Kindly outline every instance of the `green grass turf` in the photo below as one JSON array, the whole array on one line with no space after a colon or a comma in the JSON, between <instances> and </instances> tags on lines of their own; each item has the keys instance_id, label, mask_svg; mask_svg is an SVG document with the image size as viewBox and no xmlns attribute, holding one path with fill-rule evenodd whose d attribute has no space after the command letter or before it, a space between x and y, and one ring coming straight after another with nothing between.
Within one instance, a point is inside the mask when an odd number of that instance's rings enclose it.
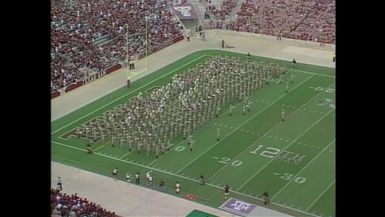
<instances>
[{"instance_id":1,"label":"green grass turf","mask_svg":"<svg viewBox=\"0 0 385 217\"><path fill-rule=\"evenodd\" d=\"M211 214L198 210L193 210L193 211L189 213L186 217L218 217L216 216Z\"/></svg>"},{"instance_id":2,"label":"green grass turf","mask_svg":"<svg viewBox=\"0 0 385 217\"><path fill-rule=\"evenodd\" d=\"M261 194L267 189L273 202L268 207L296 216L335 216L335 184L335 109L327 104L325 98L335 100L335 69L297 63L296 68L288 73L295 73L294 83L290 84L288 93L284 93L285 85L273 83L259 90L251 97L252 101L251 112L243 116L239 104L234 100L235 108L231 117L228 116L228 108L223 108L219 117L208 123L193 134L195 141L193 152L189 151L184 140L180 138L172 139L173 148L164 155L157 159L153 156L147 157L142 153L128 152L127 148L113 147L109 144L95 144L96 154L89 157L85 151L86 141L80 139L63 137L67 132L134 96L149 89L166 84L175 73L180 73L214 55L240 56L246 58L244 54L212 50L195 52L155 72L132 83L130 88L124 87L81 108L57 120L52 123L52 145L51 154L52 160L111 177L112 167L117 166L120 171L119 178L123 180L127 171L132 173L139 171L142 177L142 186L146 186L144 175L149 169L154 171L156 184L162 178L166 178L167 193L176 195L174 191L175 182L179 181L182 186L182 194L176 196L183 197L186 193L198 195L197 202L218 208L225 200L223 196L223 185L229 184L232 197L260 205L263 204ZM297 164L287 163L285 159L279 159L278 152L288 152L290 156L296 155L304 158ZM275 62L291 67L291 63L283 61L253 56L252 59ZM202 173L208 180L207 186L199 186L199 177ZM216 141L216 128L221 128L221 137L219 142ZM284 106L287 119L281 122L281 110Z\"/></svg>"}]
</instances>

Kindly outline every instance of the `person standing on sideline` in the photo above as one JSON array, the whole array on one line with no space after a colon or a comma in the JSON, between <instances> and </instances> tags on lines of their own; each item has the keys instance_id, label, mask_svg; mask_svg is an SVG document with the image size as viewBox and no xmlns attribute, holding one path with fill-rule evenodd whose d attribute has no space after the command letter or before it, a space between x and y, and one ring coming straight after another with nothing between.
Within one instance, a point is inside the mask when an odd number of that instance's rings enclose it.
<instances>
[{"instance_id":1,"label":"person standing on sideline","mask_svg":"<svg viewBox=\"0 0 385 217\"><path fill-rule=\"evenodd\" d=\"M229 186L226 184L224 188L224 195L225 199L227 199L229 195Z\"/></svg>"},{"instance_id":2,"label":"person standing on sideline","mask_svg":"<svg viewBox=\"0 0 385 217\"><path fill-rule=\"evenodd\" d=\"M117 180L118 172L118 168L116 167L115 166L112 172L112 175L115 181Z\"/></svg>"},{"instance_id":3,"label":"person standing on sideline","mask_svg":"<svg viewBox=\"0 0 385 217\"><path fill-rule=\"evenodd\" d=\"M129 184L130 182L130 174L131 173L127 172L126 176L126 180Z\"/></svg>"},{"instance_id":4,"label":"person standing on sideline","mask_svg":"<svg viewBox=\"0 0 385 217\"><path fill-rule=\"evenodd\" d=\"M62 189L62 182L61 177L58 177L57 186L58 190L61 191Z\"/></svg>"},{"instance_id":5,"label":"person standing on sideline","mask_svg":"<svg viewBox=\"0 0 385 217\"><path fill-rule=\"evenodd\" d=\"M200 185L205 185L205 180L203 175L200 175Z\"/></svg>"},{"instance_id":6,"label":"person standing on sideline","mask_svg":"<svg viewBox=\"0 0 385 217\"><path fill-rule=\"evenodd\" d=\"M146 176L145 174L148 184L149 184L151 173L149 170L147 173L146 171Z\"/></svg>"},{"instance_id":7,"label":"person standing on sideline","mask_svg":"<svg viewBox=\"0 0 385 217\"><path fill-rule=\"evenodd\" d=\"M152 189L154 187L153 182L153 175L150 175L148 179L148 184Z\"/></svg>"},{"instance_id":8,"label":"person standing on sideline","mask_svg":"<svg viewBox=\"0 0 385 217\"><path fill-rule=\"evenodd\" d=\"M87 151L89 155L93 154L93 150L90 144L87 144Z\"/></svg>"},{"instance_id":9,"label":"person standing on sideline","mask_svg":"<svg viewBox=\"0 0 385 217\"><path fill-rule=\"evenodd\" d=\"M270 203L270 200L269 195L267 191L266 191L263 193L264 203L266 205Z\"/></svg>"},{"instance_id":10,"label":"person standing on sideline","mask_svg":"<svg viewBox=\"0 0 385 217\"><path fill-rule=\"evenodd\" d=\"M221 44L223 49L224 47L225 49L225 43L223 39L222 40Z\"/></svg>"},{"instance_id":11,"label":"person standing on sideline","mask_svg":"<svg viewBox=\"0 0 385 217\"><path fill-rule=\"evenodd\" d=\"M175 186L175 190L177 194L179 194L181 190L181 186L179 182L177 181Z\"/></svg>"},{"instance_id":12,"label":"person standing on sideline","mask_svg":"<svg viewBox=\"0 0 385 217\"><path fill-rule=\"evenodd\" d=\"M136 172L135 177L135 183L138 185L140 185L140 177L139 172Z\"/></svg>"},{"instance_id":13,"label":"person standing on sideline","mask_svg":"<svg viewBox=\"0 0 385 217\"><path fill-rule=\"evenodd\" d=\"M160 183L159 186L160 190L164 192L165 190L165 181L162 177L162 179L160 179Z\"/></svg>"}]
</instances>

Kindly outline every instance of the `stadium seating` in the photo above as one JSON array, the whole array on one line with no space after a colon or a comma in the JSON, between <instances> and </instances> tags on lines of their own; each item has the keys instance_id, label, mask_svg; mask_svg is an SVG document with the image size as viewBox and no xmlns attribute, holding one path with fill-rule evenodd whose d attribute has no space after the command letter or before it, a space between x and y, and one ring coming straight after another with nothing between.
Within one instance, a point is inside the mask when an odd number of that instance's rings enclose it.
<instances>
[{"instance_id":1,"label":"stadium seating","mask_svg":"<svg viewBox=\"0 0 385 217\"><path fill-rule=\"evenodd\" d=\"M59 191L52 188L51 191L51 199L52 217L60 216L79 217L85 216L90 217L92 216L97 217L119 217L115 213L107 210L94 203L89 201L85 198L80 198L77 194L69 195L65 193L60 193Z\"/></svg>"},{"instance_id":2,"label":"stadium seating","mask_svg":"<svg viewBox=\"0 0 385 217\"><path fill-rule=\"evenodd\" d=\"M113 0L109 1L97 0L93 1L87 0L53 0L51 9L51 96L56 97L62 93L78 87L92 80L100 77L123 66L123 62L128 58L140 59L144 56L146 44L145 40L146 24L145 14L148 15L148 55L183 39L183 35L180 25L169 8L168 1L146 0ZM218 19L205 22L205 29L224 29L270 35L295 39L308 40L321 43L335 43L335 0L312 0L308 1L278 0L245 0L236 14L236 19L226 19L232 12L237 5L237 0L225 0L218 10L206 0L207 10Z\"/></svg>"},{"instance_id":3,"label":"stadium seating","mask_svg":"<svg viewBox=\"0 0 385 217\"><path fill-rule=\"evenodd\" d=\"M149 0L144 1L124 0L113 0L109 1L97 0L94 1L84 0L73 1L53 0L51 6L51 91L54 92L59 89L87 80L90 76L99 77L105 74L106 69L116 67L128 58L142 57L146 47L145 36L146 23L145 13L148 13L148 43L149 53L156 51L179 40L183 39L183 34L169 7L165 1ZM58 94L51 94L55 96Z\"/></svg>"},{"instance_id":4,"label":"stadium seating","mask_svg":"<svg viewBox=\"0 0 385 217\"><path fill-rule=\"evenodd\" d=\"M261 34L273 35L273 36L290 38L304 40L308 40L323 43L335 43L335 0L304 1L282 0L245 0L237 14L236 21L220 20L212 20L206 23L205 27L208 29L224 29Z\"/></svg>"},{"instance_id":5,"label":"stadium seating","mask_svg":"<svg viewBox=\"0 0 385 217\"><path fill-rule=\"evenodd\" d=\"M215 5L208 4L206 7L206 11L208 11L214 15L217 19L221 19L224 20L232 11L236 6L238 0L224 0L219 10L215 6Z\"/></svg>"}]
</instances>

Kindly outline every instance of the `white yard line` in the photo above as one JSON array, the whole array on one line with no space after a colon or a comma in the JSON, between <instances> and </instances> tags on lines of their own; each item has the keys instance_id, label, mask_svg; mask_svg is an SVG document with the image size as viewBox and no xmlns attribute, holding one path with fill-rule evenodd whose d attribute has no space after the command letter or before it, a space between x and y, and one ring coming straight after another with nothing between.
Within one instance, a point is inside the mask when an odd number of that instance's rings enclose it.
<instances>
[{"instance_id":1,"label":"white yard line","mask_svg":"<svg viewBox=\"0 0 385 217\"><path fill-rule=\"evenodd\" d=\"M105 146L107 143L105 144L100 146L94 150L95 152Z\"/></svg>"},{"instance_id":2,"label":"white yard line","mask_svg":"<svg viewBox=\"0 0 385 217\"><path fill-rule=\"evenodd\" d=\"M222 140L231 135L240 128L265 110L273 105L278 101L288 95L286 94L278 98L263 109L257 113L255 114L233 130L231 131L222 138ZM200 154L187 164L178 170L177 173L178 173L187 167L193 162L199 158L213 148L218 144L222 142L220 141L218 142L217 142L212 146L205 151ZM294 89L298 88L300 86L304 83L311 79L314 75L309 77L297 85Z\"/></svg>"},{"instance_id":3,"label":"white yard line","mask_svg":"<svg viewBox=\"0 0 385 217\"><path fill-rule=\"evenodd\" d=\"M148 166L150 166L154 163L159 159L164 156L169 152L171 152L171 148L170 151L167 152L162 155L161 155L157 158L156 158L147 165ZM176 143L177 146L183 143L184 142L185 142L183 139L182 141L177 144ZM171 147L175 146L175 145L171 145L173 146L169 146Z\"/></svg>"},{"instance_id":4,"label":"white yard line","mask_svg":"<svg viewBox=\"0 0 385 217\"><path fill-rule=\"evenodd\" d=\"M243 150L245 151L243 151L233 158L232 157L232 161L235 160L245 152L253 145L261 139L265 137L268 133L269 132L282 123L280 120L277 124L272 127L267 131L259 138L255 141L251 143L248 147ZM319 96L322 92L318 92L320 93L317 93L306 102L300 106L289 115L288 114L287 118L291 116L301 109L303 107L313 100L315 98ZM229 163L228 163L221 168L208 178L207 180L209 180L214 177L221 171L227 167L229 164L230 166L230 160ZM328 86L328 87L332 85L332 84ZM334 85L334 82L333 83Z\"/></svg>"},{"instance_id":5,"label":"white yard line","mask_svg":"<svg viewBox=\"0 0 385 217\"><path fill-rule=\"evenodd\" d=\"M335 75L329 75L318 73L311 72L302 70L293 69L293 71L295 71L302 72L302 73L315 75L324 76L328 77L335 78Z\"/></svg>"},{"instance_id":6,"label":"white yard line","mask_svg":"<svg viewBox=\"0 0 385 217\"><path fill-rule=\"evenodd\" d=\"M314 201L310 204L306 210L307 211L320 199L323 195L335 182L335 180L333 180L332 183L331 182L327 188L326 186L326 188Z\"/></svg>"},{"instance_id":7,"label":"white yard line","mask_svg":"<svg viewBox=\"0 0 385 217\"><path fill-rule=\"evenodd\" d=\"M143 88L149 85L162 78L167 76L172 73L202 58L206 56L207 55L203 55L199 57L181 66L180 66L166 74L158 78L147 83L142 86L127 93L117 98L93 111L75 120L68 124L67 124L52 132L51 134L54 134L67 127L77 122L82 119L91 115L98 111L123 98L130 94Z\"/></svg>"},{"instance_id":8,"label":"white yard line","mask_svg":"<svg viewBox=\"0 0 385 217\"><path fill-rule=\"evenodd\" d=\"M304 135L317 124L333 111L335 110L333 109L332 109L323 116L316 122L309 127L309 128L304 131L298 136L282 150L280 151L282 152L284 151L297 141L300 138ZM241 185L237 190L238 191L243 187L251 180L256 176L265 168L272 162L273 162L278 155L276 155L270 160L261 168L252 176Z\"/></svg>"},{"instance_id":9,"label":"white yard line","mask_svg":"<svg viewBox=\"0 0 385 217\"><path fill-rule=\"evenodd\" d=\"M107 155L99 153L94 153L97 155L119 161L124 162L130 164L148 169L153 171L157 171L163 173L180 178L189 180L200 184L200 180L195 179L169 172L155 168L150 167L125 160L117 158ZM287 206L274 202L270 203L272 204L289 209L295 211L307 214L316 217L320 217L318 216L313 214L299 209L297 209ZM76 147L64 144L59 142L53 141L50 142L66 147L86 152L86 151L87 150ZM232 192L261 201L263 201L263 199L250 195L236 191L232 190ZM217 188L222 190L224 186L215 185L210 183L206 183L206 185Z\"/></svg>"},{"instance_id":10,"label":"white yard line","mask_svg":"<svg viewBox=\"0 0 385 217\"><path fill-rule=\"evenodd\" d=\"M122 159L126 156L132 152L133 151L129 152L118 158L121 159Z\"/></svg>"},{"instance_id":11,"label":"white yard line","mask_svg":"<svg viewBox=\"0 0 385 217\"><path fill-rule=\"evenodd\" d=\"M334 138L330 143L319 152L313 159L309 162L291 179L276 193L275 194L271 199L272 200L285 188L302 172L310 165L314 162L314 160L318 158L330 145L332 145L335 140Z\"/></svg>"}]
</instances>

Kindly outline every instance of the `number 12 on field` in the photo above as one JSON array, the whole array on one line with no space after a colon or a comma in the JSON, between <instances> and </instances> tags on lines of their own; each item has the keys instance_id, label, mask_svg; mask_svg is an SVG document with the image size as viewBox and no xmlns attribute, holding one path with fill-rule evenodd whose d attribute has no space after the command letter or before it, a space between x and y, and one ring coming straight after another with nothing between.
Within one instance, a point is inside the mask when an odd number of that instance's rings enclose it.
<instances>
[{"instance_id":1,"label":"number 12 on field","mask_svg":"<svg viewBox=\"0 0 385 217\"><path fill-rule=\"evenodd\" d=\"M266 150L262 151L259 155L269 158L273 158L274 157L278 154L279 154L281 150L276 148L270 147L266 147ZM253 154L259 154L256 152L264 146L262 145L258 145L256 149L252 151L249 152Z\"/></svg>"}]
</instances>

